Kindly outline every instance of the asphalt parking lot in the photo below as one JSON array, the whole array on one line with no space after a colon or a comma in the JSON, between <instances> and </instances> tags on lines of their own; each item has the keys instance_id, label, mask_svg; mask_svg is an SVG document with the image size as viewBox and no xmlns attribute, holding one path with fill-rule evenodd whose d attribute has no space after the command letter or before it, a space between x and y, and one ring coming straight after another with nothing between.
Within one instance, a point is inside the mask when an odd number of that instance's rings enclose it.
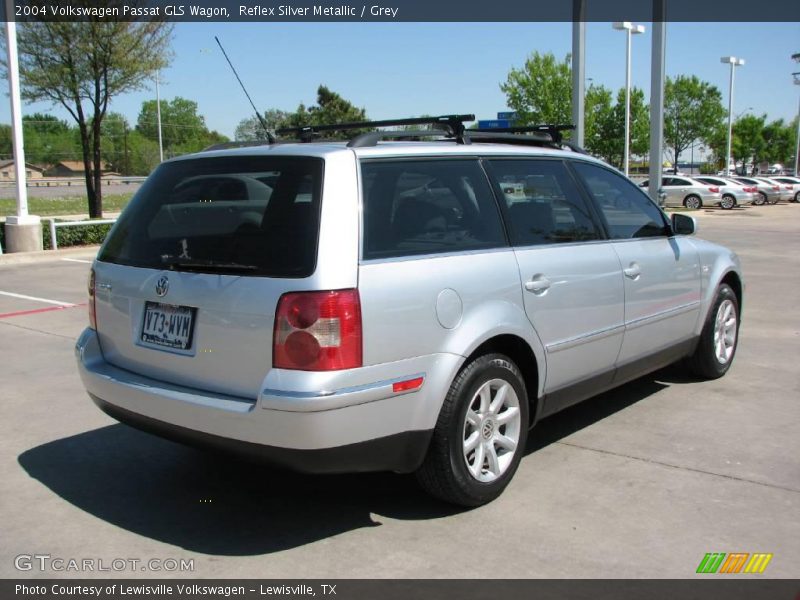
<instances>
[{"instance_id":1,"label":"asphalt parking lot","mask_svg":"<svg viewBox=\"0 0 800 600\"><path fill-rule=\"evenodd\" d=\"M87 573L81 576L177 576L245 578L320 577L676 578L691 577L707 552L766 552L774 555L762 577L798 577L800 558L800 313L794 308L800 297L800 206L783 204L730 211L700 211L700 237L726 244L741 255L747 285L739 349L732 370L721 380L698 383L674 366L583 403L543 422L534 430L526 455L512 484L499 500L477 510L461 511L427 498L411 477L386 474L317 477L294 475L173 444L117 424L94 407L80 384L72 354L74 340L86 324L85 287L92 251L75 252L24 264L0 264L0 528L0 578L77 576L75 572L15 569L15 556L40 554L67 560L193 559L193 572L148 572L140 569Z\"/></svg>"}]
</instances>

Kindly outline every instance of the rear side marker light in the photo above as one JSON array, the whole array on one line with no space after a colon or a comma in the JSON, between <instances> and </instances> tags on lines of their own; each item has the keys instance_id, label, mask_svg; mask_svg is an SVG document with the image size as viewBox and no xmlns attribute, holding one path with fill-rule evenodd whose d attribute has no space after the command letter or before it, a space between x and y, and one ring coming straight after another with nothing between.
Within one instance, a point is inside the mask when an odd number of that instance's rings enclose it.
<instances>
[{"instance_id":1,"label":"rear side marker light","mask_svg":"<svg viewBox=\"0 0 800 600\"><path fill-rule=\"evenodd\" d=\"M393 393L398 393L411 391L419 389L422 385L425 377L417 377L412 379L407 380L393 383L392 389Z\"/></svg>"},{"instance_id":2,"label":"rear side marker light","mask_svg":"<svg viewBox=\"0 0 800 600\"><path fill-rule=\"evenodd\" d=\"M96 304L95 300L96 294L96 277L94 268L92 267L90 271L88 283L88 310L89 324L90 328L95 330L97 329L96 314Z\"/></svg>"}]
</instances>

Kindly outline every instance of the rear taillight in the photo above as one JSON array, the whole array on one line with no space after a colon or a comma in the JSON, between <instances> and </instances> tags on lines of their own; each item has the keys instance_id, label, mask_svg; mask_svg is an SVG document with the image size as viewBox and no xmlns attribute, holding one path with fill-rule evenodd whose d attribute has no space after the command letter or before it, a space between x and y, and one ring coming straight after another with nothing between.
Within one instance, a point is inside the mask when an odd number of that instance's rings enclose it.
<instances>
[{"instance_id":1,"label":"rear taillight","mask_svg":"<svg viewBox=\"0 0 800 600\"><path fill-rule=\"evenodd\" d=\"M786 185L784 187L786 190L790 190L790 192L793 188L794 187L790 185Z\"/></svg>"},{"instance_id":2,"label":"rear taillight","mask_svg":"<svg viewBox=\"0 0 800 600\"><path fill-rule=\"evenodd\" d=\"M719 193L720 189L719 187L714 186L710 186L709 189L712 193Z\"/></svg>"},{"instance_id":3,"label":"rear taillight","mask_svg":"<svg viewBox=\"0 0 800 600\"><path fill-rule=\"evenodd\" d=\"M745 187L744 190L745 192L750 193L754 193L758 190L757 189L756 187Z\"/></svg>"},{"instance_id":4,"label":"rear taillight","mask_svg":"<svg viewBox=\"0 0 800 600\"><path fill-rule=\"evenodd\" d=\"M94 268L91 268L90 271L88 283L88 308L89 324L90 328L96 330L97 327L96 318L95 293L96 279Z\"/></svg>"},{"instance_id":5,"label":"rear taillight","mask_svg":"<svg viewBox=\"0 0 800 600\"><path fill-rule=\"evenodd\" d=\"M325 371L362 367L362 325L359 294L355 289L343 290L287 293L280 298L276 312L273 342L273 366L277 368L312 371Z\"/></svg>"},{"instance_id":6,"label":"rear taillight","mask_svg":"<svg viewBox=\"0 0 800 600\"><path fill-rule=\"evenodd\" d=\"M779 191L780 189L780 187L778 186L772 186L773 191Z\"/></svg>"}]
</instances>

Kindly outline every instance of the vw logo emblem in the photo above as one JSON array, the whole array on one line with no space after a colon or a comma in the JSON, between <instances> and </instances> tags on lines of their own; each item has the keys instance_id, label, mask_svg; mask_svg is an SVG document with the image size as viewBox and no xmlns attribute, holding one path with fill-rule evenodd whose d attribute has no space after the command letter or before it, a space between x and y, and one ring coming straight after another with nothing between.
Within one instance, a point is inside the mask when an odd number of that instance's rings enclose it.
<instances>
[{"instance_id":1,"label":"vw logo emblem","mask_svg":"<svg viewBox=\"0 0 800 600\"><path fill-rule=\"evenodd\" d=\"M495 425L493 420L488 419L483 422L481 433L483 437L487 439L491 438L494 433Z\"/></svg>"},{"instance_id":2,"label":"vw logo emblem","mask_svg":"<svg viewBox=\"0 0 800 600\"><path fill-rule=\"evenodd\" d=\"M163 297L168 293L169 287L169 281L167 276L163 274L159 279L156 284L155 289L156 293L159 297Z\"/></svg>"}]
</instances>

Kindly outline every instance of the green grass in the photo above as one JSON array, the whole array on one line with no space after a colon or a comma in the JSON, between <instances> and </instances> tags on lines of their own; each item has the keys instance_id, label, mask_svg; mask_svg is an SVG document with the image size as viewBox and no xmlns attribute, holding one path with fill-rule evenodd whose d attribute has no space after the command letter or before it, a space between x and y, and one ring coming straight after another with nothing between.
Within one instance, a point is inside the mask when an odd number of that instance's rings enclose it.
<instances>
[{"instance_id":1,"label":"green grass","mask_svg":"<svg viewBox=\"0 0 800 600\"><path fill-rule=\"evenodd\" d=\"M37 198L28 197L29 214L41 216L54 216L78 214L88 214L88 201L86 197ZM105 213L121 211L131 198L133 194L103 194L103 209ZM0 217L16 215L16 200L12 198L0 198Z\"/></svg>"}]
</instances>

